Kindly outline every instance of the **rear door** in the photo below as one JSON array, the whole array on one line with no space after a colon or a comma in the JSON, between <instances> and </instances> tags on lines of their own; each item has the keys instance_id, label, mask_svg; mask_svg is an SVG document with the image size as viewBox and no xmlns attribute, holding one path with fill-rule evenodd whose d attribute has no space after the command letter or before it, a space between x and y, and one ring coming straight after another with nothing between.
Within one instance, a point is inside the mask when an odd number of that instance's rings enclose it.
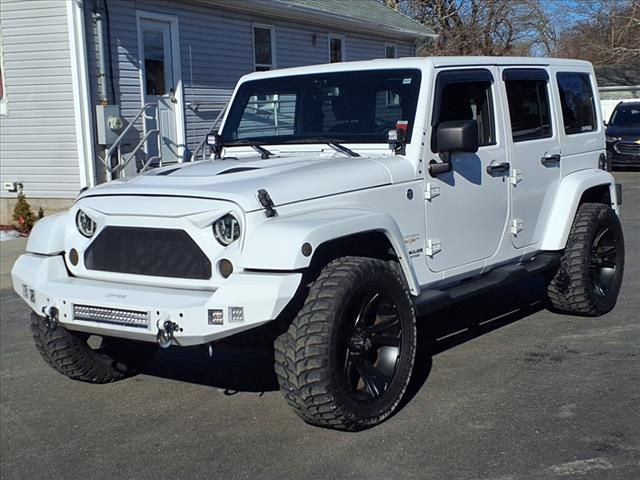
<instances>
[{"instance_id":1,"label":"rear door","mask_svg":"<svg viewBox=\"0 0 640 480\"><path fill-rule=\"evenodd\" d=\"M562 158L559 143L557 128L553 123L551 113L554 108L549 81L549 72L545 67L533 68L501 67L500 70L509 110L508 140L511 166L510 182L511 194L511 206L510 231L513 245L519 249L536 243L541 240L545 226L546 215L553 201L560 179Z\"/></svg>"}]
</instances>

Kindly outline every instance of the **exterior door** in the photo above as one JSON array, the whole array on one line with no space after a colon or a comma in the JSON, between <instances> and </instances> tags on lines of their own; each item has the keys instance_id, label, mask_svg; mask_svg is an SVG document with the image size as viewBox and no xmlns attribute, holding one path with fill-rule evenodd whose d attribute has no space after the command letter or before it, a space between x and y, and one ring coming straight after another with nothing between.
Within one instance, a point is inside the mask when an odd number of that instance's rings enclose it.
<instances>
[{"instance_id":1,"label":"exterior door","mask_svg":"<svg viewBox=\"0 0 640 480\"><path fill-rule=\"evenodd\" d=\"M147 118L145 125L146 132L152 129L159 129L158 135L150 135L148 145L148 157L153 159L152 164L168 164L180 161L183 151L183 144L178 125L181 112L178 86L179 82L179 71L174 63L176 58L177 40L174 36L171 22L145 18L141 18L139 22L139 31L140 39L143 99L144 103L157 105L157 115L153 118ZM151 107L147 113L154 112Z\"/></svg>"},{"instance_id":2,"label":"exterior door","mask_svg":"<svg viewBox=\"0 0 640 480\"><path fill-rule=\"evenodd\" d=\"M512 217L510 221L510 228L513 245L518 249L540 242L546 226L545 221L559 183L561 168L561 155L557 131L552 122L552 111L548 72L543 68L525 68L505 67L500 69L504 84L508 106L511 135L509 141L510 145Z\"/></svg>"},{"instance_id":3,"label":"exterior door","mask_svg":"<svg viewBox=\"0 0 640 480\"><path fill-rule=\"evenodd\" d=\"M426 258L430 271L438 272L468 265L488 258L495 254L503 238L508 212L508 167L502 132L504 128L502 119L495 113L500 110L495 79L498 71L493 67L482 68L441 70L437 73L434 100L431 115L431 127L432 135L424 162L440 161L436 139L436 131L439 124L445 121L460 120L476 120L479 128L479 150L475 153L456 152L451 154L452 171L433 176L426 172L425 191L427 233Z\"/></svg>"}]
</instances>

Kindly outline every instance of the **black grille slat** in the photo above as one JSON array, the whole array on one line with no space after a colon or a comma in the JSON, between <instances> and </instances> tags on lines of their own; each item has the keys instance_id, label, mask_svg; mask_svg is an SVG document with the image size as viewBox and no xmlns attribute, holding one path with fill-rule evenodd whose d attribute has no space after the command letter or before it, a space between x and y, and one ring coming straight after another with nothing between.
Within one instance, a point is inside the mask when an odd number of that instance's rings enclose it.
<instances>
[{"instance_id":1,"label":"black grille slat","mask_svg":"<svg viewBox=\"0 0 640 480\"><path fill-rule=\"evenodd\" d=\"M615 148L619 153L623 154L636 155L640 155L640 144L633 143L621 141L616 144Z\"/></svg>"},{"instance_id":2,"label":"black grille slat","mask_svg":"<svg viewBox=\"0 0 640 480\"><path fill-rule=\"evenodd\" d=\"M87 249L84 256L86 269L93 270L152 276L206 280L211 278L211 262L189 235L184 230L147 228L117 227L105 227Z\"/></svg>"}]
</instances>

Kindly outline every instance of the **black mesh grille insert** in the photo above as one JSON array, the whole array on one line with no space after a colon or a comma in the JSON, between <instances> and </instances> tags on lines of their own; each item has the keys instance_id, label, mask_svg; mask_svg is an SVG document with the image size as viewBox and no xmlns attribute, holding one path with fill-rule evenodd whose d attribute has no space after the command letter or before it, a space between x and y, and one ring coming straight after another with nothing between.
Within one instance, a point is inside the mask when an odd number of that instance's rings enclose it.
<instances>
[{"instance_id":1,"label":"black mesh grille insert","mask_svg":"<svg viewBox=\"0 0 640 480\"><path fill-rule=\"evenodd\" d=\"M145 228L115 227L106 227L91 244L84 254L86 268L92 270L165 277L195 279L209 279L211 275L211 262L189 235L184 230Z\"/></svg>"}]
</instances>

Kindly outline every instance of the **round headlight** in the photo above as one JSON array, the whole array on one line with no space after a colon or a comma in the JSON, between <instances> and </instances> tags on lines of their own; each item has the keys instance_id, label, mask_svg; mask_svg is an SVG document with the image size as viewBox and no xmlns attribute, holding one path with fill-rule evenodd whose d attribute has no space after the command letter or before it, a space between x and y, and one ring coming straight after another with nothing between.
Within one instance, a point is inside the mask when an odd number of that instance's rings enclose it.
<instances>
[{"instance_id":1,"label":"round headlight","mask_svg":"<svg viewBox=\"0 0 640 480\"><path fill-rule=\"evenodd\" d=\"M214 235L218 242L224 246L228 246L240 237L240 223L232 214L227 214L213 222L213 229Z\"/></svg>"},{"instance_id":2,"label":"round headlight","mask_svg":"<svg viewBox=\"0 0 640 480\"><path fill-rule=\"evenodd\" d=\"M96 228L96 224L94 220L90 217L82 210L78 210L76 217L76 224L79 232L85 237L90 238L95 234Z\"/></svg>"}]
</instances>

